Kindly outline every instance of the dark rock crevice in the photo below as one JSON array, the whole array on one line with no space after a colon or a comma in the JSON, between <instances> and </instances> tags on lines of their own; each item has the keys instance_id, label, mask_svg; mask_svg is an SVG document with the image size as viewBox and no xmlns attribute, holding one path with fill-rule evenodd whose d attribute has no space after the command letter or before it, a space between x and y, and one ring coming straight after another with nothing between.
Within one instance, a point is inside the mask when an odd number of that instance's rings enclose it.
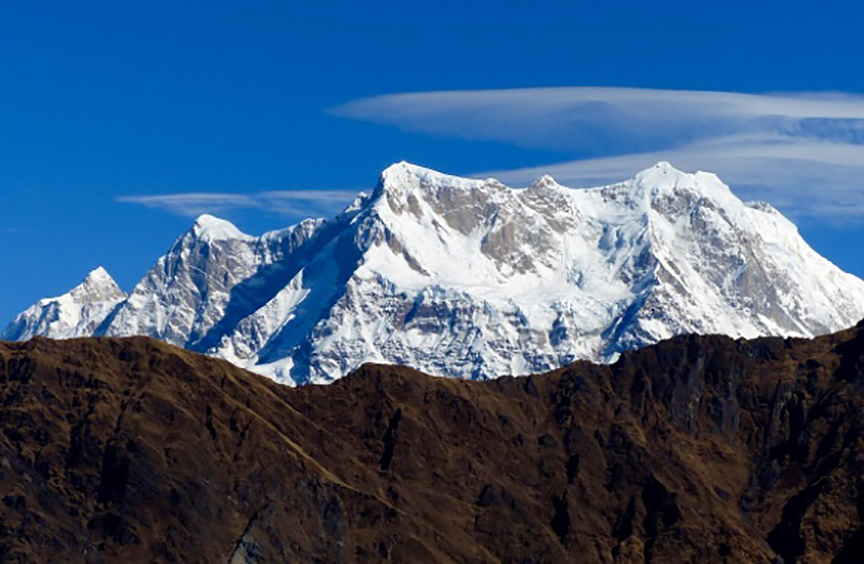
<instances>
[{"instance_id":1,"label":"dark rock crevice","mask_svg":"<svg viewBox=\"0 0 864 564\"><path fill-rule=\"evenodd\" d=\"M570 506L566 491L559 497L557 496L552 498L552 502L554 515L550 523L551 528L558 538L561 543L566 545L569 540L571 532L571 525Z\"/></svg>"},{"instance_id":2,"label":"dark rock crevice","mask_svg":"<svg viewBox=\"0 0 864 564\"><path fill-rule=\"evenodd\" d=\"M384 449L380 461L380 470L385 471L389 470L392 462L396 444L397 436L397 432L402 416L402 409L397 409L390 419L387 429L383 438L383 443Z\"/></svg>"}]
</instances>

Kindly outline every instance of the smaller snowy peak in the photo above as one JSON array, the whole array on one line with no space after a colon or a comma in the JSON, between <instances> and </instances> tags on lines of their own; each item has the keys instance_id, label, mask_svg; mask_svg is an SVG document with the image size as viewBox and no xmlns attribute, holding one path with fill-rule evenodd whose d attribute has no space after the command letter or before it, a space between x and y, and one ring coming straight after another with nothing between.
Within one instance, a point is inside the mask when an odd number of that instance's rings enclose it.
<instances>
[{"instance_id":1,"label":"smaller snowy peak","mask_svg":"<svg viewBox=\"0 0 864 564\"><path fill-rule=\"evenodd\" d=\"M0 333L0 340L26 340L37 335L53 338L68 338L93 335L95 330L112 310L127 297L103 267L99 267L89 273L83 282L65 294L57 297L42 299L20 314Z\"/></svg>"},{"instance_id":2,"label":"smaller snowy peak","mask_svg":"<svg viewBox=\"0 0 864 564\"><path fill-rule=\"evenodd\" d=\"M340 215L352 214L359 211L368 203L372 195L362 190L347 207L342 211Z\"/></svg>"},{"instance_id":3,"label":"smaller snowy peak","mask_svg":"<svg viewBox=\"0 0 864 564\"><path fill-rule=\"evenodd\" d=\"M659 161L654 165L638 173L637 175L642 175L659 174L666 175L670 174L675 175L682 175L688 174L676 168L668 161Z\"/></svg>"},{"instance_id":4,"label":"smaller snowy peak","mask_svg":"<svg viewBox=\"0 0 864 564\"><path fill-rule=\"evenodd\" d=\"M691 187L695 185L695 175L687 173L676 168L666 161L661 161L651 167L637 173L633 179L634 186L648 186L654 188L662 188Z\"/></svg>"},{"instance_id":5,"label":"smaller snowy peak","mask_svg":"<svg viewBox=\"0 0 864 564\"><path fill-rule=\"evenodd\" d=\"M726 210L743 210L743 204L733 193L715 174L703 172L689 173L677 169L664 160L655 165L638 173L631 179L622 183L601 188L600 192L608 199L620 202L629 202L629 206L635 209L651 209L663 215L671 212L674 216L684 213L702 202L712 202L716 208Z\"/></svg>"},{"instance_id":6,"label":"smaller snowy peak","mask_svg":"<svg viewBox=\"0 0 864 564\"><path fill-rule=\"evenodd\" d=\"M729 187L718 178L715 174L699 171L695 173L687 173L676 168L668 162L662 161L636 174L631 183L633 187L647 189L655 193L663 191L689 191L705 195L719 194L724 195L731 193Z\"/></svg>"},{"instance_id":7,"label":"smaller snowy peak","mask_svg":"<svg viewBox=\"0 0 864 564\"><path fill-rule=\"evenodd\" d=\"M113 281L113 279L104 267L101 265L94 269L86 276L85 280L94 280Z\"/></svg>"},{"instance_id":8,"label":"smaller snowy peak","mask_svg":"<svg viewBox=\"0 0 864 564\"><path fill-rule=\"evenodd\" d=\"M560 188L561 186L553 177L547 174L544 174L532 182L528 187L529 190L538 190L554 188Z\"/></svg>"},{"instance_id":9,"label":"smaller snowy peak","mask_svg":"<svg viewBox=\"0 0 864 564\"><path fill-rule=\"evenodd\" d=\"M230 222L216 217L209 214L201 214L195 221L189 232L197 239L209 242L228 240L250 240L255 238L242 232Z\"/></svg>"},{"instance_id":10,"label":"smaller snowy peak","mask_svg":"<svg viewBox=\"0 0 864 564\"><path fill-rule=\"evenodd\" d=\"M82 283L71 290L69 293L73 300L79 303L101 301L118 301L126 298L126 295L115 281L103 267L99 266L88 274Z\"/></svg>"}]
</instances>

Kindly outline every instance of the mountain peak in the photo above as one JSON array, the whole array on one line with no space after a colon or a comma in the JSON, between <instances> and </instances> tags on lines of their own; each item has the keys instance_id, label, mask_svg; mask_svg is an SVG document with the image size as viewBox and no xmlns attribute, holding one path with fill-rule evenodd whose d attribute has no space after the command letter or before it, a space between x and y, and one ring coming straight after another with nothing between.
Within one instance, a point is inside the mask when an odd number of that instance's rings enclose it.
<instances>
[{"instance_id":1,"label":"mountain peak","mask_svg":"<svg viewBox=\"0 0 864 564\"><path fill-rule=\"evenodd\" d=\"M118 300L124 299L126 295L104 267L100 266L88 273L81 284L72 289L68 294L75 301L79 303L86 303L90 302Z\"/></svg>"},{"instance_id":2,"label":"mountain peak","mask_svg":"<svg viewBox=\"0 0 864 564\"><path fill-rule=\"evenodd\" d=\"M380 184L385 188L416 186L424 182L432 181L451 178L455 178L431 169L409 163L405 161L401 161L386 168L381 174Z\"/></svg>"},{"instance_id":3,"label":"mountain peak","mask_svg":"<svg viewBox=\"0 0 864 564\"><path fill-rule=\"evenodd\" d=\"M115 283L114 279L110 275L104 267L101 265L91 271L85 278L84 283L94 283L98 284L107 283Z\"/></svg>"},{"instance_id":4,"label":"mountain peak","mask_svg":"<svg viewBox=\"0 0 864 564\"><path fill-rule=\"evenodd\" d=\"M390 177L390 176L402 174L412 174L416 175L420 174L429 173L442 174L430 169L402 160L391 165L382 171L382 176Z\"/></svg>"},{"instance_id":5,"label":"mountain peak","mask_svg":"<svg viewBox=\"0 0 864 564\"><path fill-rule=\"evenodd\" d=\"M673 166L670 162L666 161L658 161L652 168L657 169L665 172L672 171L681 173L682 171Z\"/></svg>"},{"instance_id":6,"label":"mountain peak","mask_svg":"<svg viewBox=\"0 0 864 564\"><path fill-rule=\"evenodd\" d=\"M227 220L221 219L209 214L201 214L195 221L190 231L197 238L209 242L234 239L251 239L252 237L240 231L237 227Z\"/></svg>"},{"instance_id":7,"label":"mountain peak","mask_svg":"<svg viewBox=\"0 0 864 564\"><path fill-rule=\"evenodd\" d=\"M99 325L117 304L125 300L127 296L103 267L99 266L88 274L82 282L65 294L55 297L41 299L16 317L0 334L1 340L25 340L38 335L59 339L87 336L92 336Z\"/></svg>"},{"instance_id":8,"label":"mountain peak","mask_svg":"<svg viewBox=\"0 0 864 564\"><path fill-rule=\"evenodd\" d=\"M692 177L693 175L680 170L676 168L670 163L666 161L660 161L654 165L637 173L634 178L641 183L658 183L663 184L680 180L686 178Z\"/></svg>"},{"instance_id":9,"label":"mountain peak","mask_svg":"<svg viewBox=\"0 0 864 564\"><path fill-rule=\"evenodd\" d=\"M689 173L678 169L666 161L661 161L654 165L637 173L629 183L634 188L640 192L644 191L646 197L664 194L687 192L701 197L708 197L728 202L730 197L738 201L727 185L716 174L700 171Z\"/></svg>"},{"instance_id":10,"label":"mountain peak","mask_svg":"<svg viewBox=\"0 0 864 564\"><path fill-rule=\"evenodd\" d=\"M528 188L531 189L550 188L559 187L560 185L552 176L548 174L544 174L536 179L530 184Z\"/></svg>"},{"instance_id":11,"label":"mountain peak","mask_svg":"<svg viewBox=\"0 0 864 564\"><path fill-rule=\"evenodd\" d=\"M440 207L444 203L439 201L442 197L449 202L449 197L456 193L463 193L479 186L486 186L493 188L502 186L497 181L472 179L449 175L402 161L389 167L382 172L378 185L372 197L373 200L385 200L390 207L395 210L400 210L404 208L416 208L416 202L423 200L434 202L434 207Z\"/></svg>"}]
</instances>

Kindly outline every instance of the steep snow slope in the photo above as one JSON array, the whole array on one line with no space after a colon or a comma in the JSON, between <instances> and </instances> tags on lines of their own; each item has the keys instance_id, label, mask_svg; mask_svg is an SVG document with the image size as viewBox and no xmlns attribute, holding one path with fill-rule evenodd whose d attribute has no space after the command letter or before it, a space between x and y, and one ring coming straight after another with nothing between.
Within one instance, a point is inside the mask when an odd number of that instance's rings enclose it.
<instances>
[{"instance_id":1,"label":"steep snow slope","mask_svg":"<svg viewBox=\"0 0 864 564\"><path fill-rule=\"evenodd\" d=\"M511 190L496 182L454 178L402 163L386 170L369 206L355 217L342 245L316 257L316 272L332 273L350 261L351 276L306 285L328 295L333 304L324 316L314 312L315 328L278 332L256 356L236 358L229 341L216 353L282 378L297 376L325 380L341 375L365 360L401 362L440 374L471 378L545 370L581 358L610 361L619 352L684 332L717 333L748 337L770 334L807 336L850 325L864 314L864 284L818 256L800 239L794 226L767 205L745 206L714 174L687 175L664 162L617 186L571 191L544 177L525 190ZM294 308L288 326L300 325L305 313ZM284 346L277 345L285 332L290 336ZM297 296L295 288L288 288L284 295Z\"/></svg>"},{"instance_id":2,"label":"steep snow slope","mask_svg":"<svg viewBox=\"0 0 864 564\"><path fill-rule=\"evenodd\" d=\"M453 177L401 162L385 170L372 196L360 198L331 222L311 221L257 238L244 235L226 222L204 215L175 245L96 332L111 335L145 334L212 354L285 382L330 382L367 361L404 363L434 374L470 378L544 371L581 358L611 361L618 353L685 332L751 337L762 335L813 336L852 325L864 315L864 283L819 256L800 238L794 225L766 203L744 204L713 173L686 174L663 162L617 185L586 189L564 188L545 176L524 189L511 189L495 181Z\"/></svg>"},{"instance_id":3,"label":"steep snow slope","mask_svg":"<svg viewBox=\"0 0 864 564\"><path fill-rule=\"evenodd\" d=\"M127 297L103 267L99 267L90 273L81 284L62 296L41 300L17 316L0 335L1 340L26 340L37 335L44 335L56 338L69 338L93 335L97 328L115 307Z\"/></svg>"},{"instance_id":4,"label":"steep snow slope","mask_svg":"<svg viewBox=\"0 0 864 564\"><path fill-rule=\"evenodd\" d=\"M256 301L282 284L285 267L295 249L305 243L321 226L322 220L307 220L285 230L268 233L259 238L243 234L229 222L203 214L156 264L136 286L127 300L117 309L100 329L98 334L117 336L144 334L155 337L176 345L192 348L199 344L209 333L231 323L238 316L245 316L248 309L260 306Z\"/></svg>"}]
</instances>

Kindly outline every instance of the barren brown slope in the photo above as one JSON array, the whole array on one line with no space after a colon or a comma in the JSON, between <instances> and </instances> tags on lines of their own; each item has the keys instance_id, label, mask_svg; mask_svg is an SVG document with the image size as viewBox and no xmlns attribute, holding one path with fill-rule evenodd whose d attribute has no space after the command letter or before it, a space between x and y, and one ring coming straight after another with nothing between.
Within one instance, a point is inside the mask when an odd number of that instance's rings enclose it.
<instances>
[{"instance_id":1,"label":"barren brown slope","mask_svg":"<svg viewBox=\"0 0 864 564\"><path fill-rule=\"evenodd\" d=\"M369 366L330 386L289 389L219 361L144 338L0 343L0 559L6 561L175 562L434 562L771 561L778 553L787 561L858 561L864 547L864 445L861 414L864 401L864 324L855 329L810 341L767 339L745 342L719 337L681 337L625 356L611 367L579 363L546 375L473 382L432 378L403 367Z\"/></svg>"}]
</instances>

